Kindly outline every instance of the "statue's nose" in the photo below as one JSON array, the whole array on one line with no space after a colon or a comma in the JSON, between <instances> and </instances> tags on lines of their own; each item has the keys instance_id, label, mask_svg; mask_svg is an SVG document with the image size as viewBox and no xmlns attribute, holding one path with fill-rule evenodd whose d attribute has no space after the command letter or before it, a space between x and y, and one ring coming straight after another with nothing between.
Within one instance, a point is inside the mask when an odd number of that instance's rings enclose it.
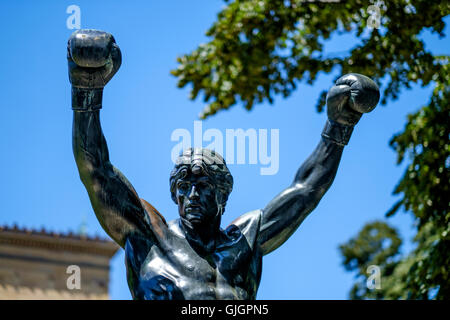
<instances>
[{"instance_id":1,"label":"statue's nose","mask_svg":"<svg viewBox=\"0 0 450 320\"><path fill-rule=\"evenodd\" d=\"M198 192L195 184L193 184L190 191L189 196L189 198L197 198L199 197L199 193Z\"/></svg>"}]
</instances>

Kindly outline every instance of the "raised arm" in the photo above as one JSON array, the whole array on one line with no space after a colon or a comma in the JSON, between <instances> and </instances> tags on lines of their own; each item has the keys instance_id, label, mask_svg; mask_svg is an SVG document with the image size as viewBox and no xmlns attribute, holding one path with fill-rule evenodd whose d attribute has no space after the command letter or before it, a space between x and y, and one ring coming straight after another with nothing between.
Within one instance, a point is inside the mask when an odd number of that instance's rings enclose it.
<instances>
[{"instance_id":1,"label":"raised arm","mask_svg":"<svg viewBox=\"0 0 450 320\"><path fill-rule=\"evenodd\" d=\"M163 218L156 222L151 218L157 218L157 212L146 203L141 201L134 189L122 173L113 166L110 161L106 142L100 124L100 110L102 106L102 98L103 88L121 66L121 53L112 36L104 32L93 30L79 30L70 37L68 44L68 54L69 78L72 85L72 107L74 111L73 126L73 151L81 179L89 195L93 209L101 225L111 238L123 247L128 236L133 235L141 236L151 240L154 236L152 229L152 223L163 223Z\"/></svg>"},{"instance_id":2,"label":"raised arm","mask_svg":"<svg viewBox=\"0 0 450 320\"><path fill-rule=\"evenodd\" d=\"M256 240L264 255L269 253L277 248L291 236L310 212L317 206L320 200L331 185L335 177L344 147L348 142L354 127L361 117L362 113L369 112L374 109L379 99L379 90L377 86L371 79L359 74L348 74L337 80L336 85L332 87L327 96L327 108L328 118L319 143L315 150L299 169L292 184L273 199L262 211Z\"/></svg>"}]
</instances>

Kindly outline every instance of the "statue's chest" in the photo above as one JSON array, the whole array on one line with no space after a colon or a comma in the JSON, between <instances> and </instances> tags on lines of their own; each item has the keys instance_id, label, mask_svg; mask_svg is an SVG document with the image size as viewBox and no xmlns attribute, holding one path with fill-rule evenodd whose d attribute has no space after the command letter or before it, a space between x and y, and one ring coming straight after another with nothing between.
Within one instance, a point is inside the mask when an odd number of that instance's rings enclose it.
<instances>
[{"instance_id":1,"label":"statue's chest","mask_svg":"<svg viewBox=\"0 0 450 320\"><path fill-rule=\"evenodd\" d=\"M146 296L152 298L160 296L165 299L249 299L249 291L252 291L255 266L256 261L244 237L218 246L214 252L205 256L201 256L192 249L186 239L175 237L158 246L152 246L140 268L139 275L139 286Z\"/></svg>"}]
</instances>

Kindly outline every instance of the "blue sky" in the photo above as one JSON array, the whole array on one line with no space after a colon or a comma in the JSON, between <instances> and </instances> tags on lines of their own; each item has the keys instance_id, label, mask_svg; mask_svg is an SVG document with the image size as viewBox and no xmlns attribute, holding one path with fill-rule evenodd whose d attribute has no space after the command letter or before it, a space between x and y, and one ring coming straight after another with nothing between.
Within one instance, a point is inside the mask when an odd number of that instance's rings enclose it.
<instances>
[{"instance_id":1,"label":"blue sky","mask_svg":"<svg viewBox=\"0 0 450 320\"><path fill-rule=\"evenodd\" d=\"M140 195L151 203L169 220L177 218L177 208L170 198L168 178L172 166L171 151L176 143L169 139L176 128L184 128L193 132L193 122L205 105L200 99L193 102L188 99L189 90L176 88L176 79L168 73L177 66L176 57L193 49L207 39L204 35L224 3L218 0L177 1L75 1L29 1L1 2L0 7L0 27L2 39L0 85L2 92L0 126L1 165L3 182L0 188L0 224L37 228L42 227L61 232L77 229L85 218L89 234L106 236L95 217L86 192L79 179L71 148L72 113L70 107L70 86L67 75L66 42L72 31L66 28L67 7L73 3L81 7L81 27L105 30L113 34L122 51L123 59L122 67L104 91L104 106L101 116L104 133L108 142L111 160L130 180ZM403 166L396 166L396 155L388 146L389 139L403 128L407 115L428 101L431 89L413 86L412 90L404 91L399 100L377 108L360 121L345 151L334 183L319 205L294 234L281 248L265 257L258 299L346 299L354 277L343 270L337 246L355 235L366 222L381 218L396 200L392 192L403 171ZM225 133L225 129L279 129L280 165L277 175L260 175L260 165L229 165L235 181L223 221L223 227L242 213L263 207L279 192L290 184L298 168L318 143L327 115L316 113L314 108L319 92L330 87L335 76L322 74L313 86L300 85L297 91L287 99L277 98L274 105L262 104L249 113L238 105L203 122L203 129L216 128ZM131 298L126 282L123 250L112 259L111 292L112 299L127 299ZM412 221L408 214L399 214L389 220L407 240L413 236ZM449 54L449 41L425 32L423 36L427 44L435 53ZM346 35L327 44L328 52L337 52L348 49L356 40Z\"/></svg>"}]
</instances>

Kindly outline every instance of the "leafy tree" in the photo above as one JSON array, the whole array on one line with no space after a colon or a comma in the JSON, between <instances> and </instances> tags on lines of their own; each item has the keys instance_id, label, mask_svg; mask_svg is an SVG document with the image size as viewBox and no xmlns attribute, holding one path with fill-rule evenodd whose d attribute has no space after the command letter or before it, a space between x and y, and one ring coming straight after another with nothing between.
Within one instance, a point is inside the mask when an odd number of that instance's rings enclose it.
<instances>
[{"instance_id":1,"label":"leafy tree","mask_svg":"<svg viewBox=\"0 0 450 320\"><path fill-rule=\"evenodd\" d=\"M398 153L398 164L406 160L409 164L394 192L402 197L386 215L391 216L403 208L415 217L417 232L415 239L416 249L404 257L399 252L401 241L395 229L380 221L367 224L356 237L340 247L346 270L357 272L357 282L351 292L351 298L400 299L404 298L419 299L450 299L450 212L449 207L450 155L449 130L450 103L449 86L450 82L449 57L433 55L425 46L419 35L426 29L442 37L445 24L444 17L450 13L450 4L445 1L407 0L369 2L360 0L335 2L296 0L225 0L228 4L218 15L217 20L207 32L211 41L178 58L179 67L171 73L178 78L178 87L191 86L191 99L196 99L200 93L207 105L199 117L204 118L240 103L250 111L256 104L266 101L272 103L277 95L288 97L301 81L312 85L320 72L345 74L351 72L362 73L374 79L383 89L381 104L397 99L402 90L410 88L412 83L435 86L430 101L417 112L408 116L407 123L403 131L392 138L390 145ZM359 42L345 53L325 53L323 48L326 41L336 36L353 33ZM382 271L384 289L373 291L365 289L366 269L371 264L378 264ZM326 91L318 98L317 111L323 111Z\"/></svg>"},{"instance_id":2,"label":"leafy tree","mask_svg":"<svg viewBox=\"0 0 450 320\"><path fill-rule=\"evenodd\" d=\"M346 244L340 247L344 259L343 263L347 271L357 271L357 280L350 292L350 298L355 299L360 299L365 297L376 298L399 298L404 290L401 282L398 277L392 277L393 274L399 262L399 249L402 243L396 230L385 223L380 221L366 224L356 238L352 239ZM382 283L381 290L372 290L368 288L366 275L368 270L371 265L379 266L382 277L381 282ZM391 280L397 280L394 284ZM396 290L392 290L394 286Z\"/></svg>"}]
</instances>

